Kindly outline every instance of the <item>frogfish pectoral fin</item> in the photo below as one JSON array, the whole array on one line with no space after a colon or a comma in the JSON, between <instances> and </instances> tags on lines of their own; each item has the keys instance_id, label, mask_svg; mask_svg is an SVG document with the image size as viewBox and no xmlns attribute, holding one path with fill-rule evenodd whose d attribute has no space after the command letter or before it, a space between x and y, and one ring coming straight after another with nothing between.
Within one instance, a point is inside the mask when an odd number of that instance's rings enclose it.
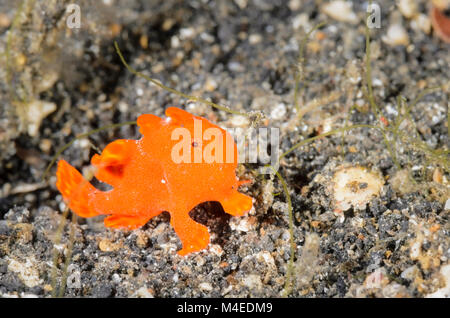
<instances>
[{"instance_id":1,"label":"frogfish pectoral fin","mask_svg":"<svg viewBox=\"0 0 450 318\"><path fill-rule=\"evenodd\" d=\"M124 169L130 158L133 154L133 151L136 145L134 140L119 139L119 140L114 141L107 145L100 155L97 154L92 157L91 164L97 168L96 174L95 175L97 179L113 186L119 182L122 178Z\"/></svg>"},{"instance_id":2,"label":"frogfish pectoral fin","mask_svg":"<svg viewBox=\"0 0 450 318\"><path fill-rule=\"evenodd\" d=\"M210 235L207 227L201 224L194 221L188 214L189 211L184 211L181 213L177 212L171 213L171 217L170 222L181 241L183 248L177 252L181 257L193 252L197 252L206 248L210 241Z\"/></svg>"},{"instance_id":3,"label":"frogfish pectoral fin","mask_svg":"<svg viewBox=\"0 0 450 318\"><path fill-rule=\"evenodd\" d=\"M237 191L235 191L230 195L223 199L219 201L221 204L225 212L231 215L236 216L241 216L251 210L252 206L252 198Z\"/></svg>"},{"instance_id":4,"label":"frogfish pectoral fin","mask_svg":"<svg viewBox=\"0 0 450 318\"><path fill-rule=\"evenodd\" d=\"M88 203L91 195L99 191L72 166L64 160L59 160L56 174L57 178L56 186L63 196L64 200L68 203L70 209L78 215L82 217L90 217L98 215L94 208Z\"/></svg>"}]
</instances>

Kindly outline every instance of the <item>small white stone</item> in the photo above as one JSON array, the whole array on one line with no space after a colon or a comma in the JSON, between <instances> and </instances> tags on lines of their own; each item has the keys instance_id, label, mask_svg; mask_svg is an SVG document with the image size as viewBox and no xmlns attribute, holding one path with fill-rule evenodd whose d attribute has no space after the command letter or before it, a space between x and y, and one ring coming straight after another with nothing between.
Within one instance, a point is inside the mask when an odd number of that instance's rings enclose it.
<instances>
[{"instance_id":1,"label":"small white stone","mask_svg":"<svg viewBox=\"0 0 450 318\"><path fill-rule=\"evenodd\" d=\"M301 0L289 0L288 6L291 11L295 11L299 9L300 9L301 5Z\"/></svg>"},{"instance_id":2,"label":"small white stone","mask_svg":"<svg viewBox=\"0 0 450 318\"><path fill-rule=\"evenodd\" d=\"M253 45L256 44L260 43L262 40L262 36L259 34L251 34L249 37L249 43Z\"/></svg>"},{"instance_id":3,"label":"small white stone","mask_svg":"<svg viewBox=\"0 0 450 318\"><path fill-rule=\"evenodd\" d=\"M262 283L261 279L259 275L251 274L243 279L242 284L252 290L260 290L262 287Z\"/></svg>"},{"instance_id":4,"label":"small white stone","mask_svg":"<svg viewBox=\"0 0 450 318\"><path fill-rule=\"evenodd\" d=\"M426 34L430 34L431 30L431 22L428 16L428 15L421 13L418 15L417 15L411 23L411 26L415 29L419 29Z\"/></svg>"},{"instance_id":5,"label":"small white stone","mask_svg":"<svg viewBox=\"0 0 450 318\"><path fill-rule=\"evenodd\" d=\"M174 48L178 48L180 45L180 41L178 37L176 36L172 36L171 39L171 47Z\"/></svg>"},{"instance_id":6,"label":"small white stone","mask_svg":"<svg viewBox=\"0 0 450 318\"><path fill-rule=\"evenodd\" d=\"M410 250L410 258L413 260L417 260L419 257L421 253L421 242L419 241L417 241L411 245Z\"/></svg>"},{"instance_id":7,"label":"small white stone","mask_svg":"<svg viewBox=\"0 0 450 318\"><path fill-rule=\"evenodd\" d=\"M240 115L234 115L231 120L231 124L235 127L246 127L250 124L249 123L248 117Z\"/></svg>"},{"instance_id":8,"label":"small white stone","mask_svg":"<svg viewBox=\"0 0 450 318\"><path fill-rule=\"evenodd\" d=\"M390 104L387 104L386 109L386 111L388 114L397 116L398 115L398 111Z\"/></svg>"},{"instance_id":9,"label":"small white stone","mask_svg":"<svg viewBox=\"0 0 450 318\"><path fill-rule=\"evenodd\" d=\"M279 211L286 214L288 213L288 204L286 202L276 201L272 206L272 207L274 211Z\"/></svg>"},{"instance_id":10,"label":"small white stone","mask_svg":"<svg viewBox=\"0 0 450 318\"><path fill-rule=\"evenodd\" d=\"M227 65L230 70L234 72L243 72L245 69L243 65L238 62L229 62L231 63L227 63L229 64Z\"/></svg>"},{"instance_id":11,"label":"small white stone","mask_svg":"<svg viewBox=\"0 0 450 318\"><path fill-rule=\"evenodd\" d=\"M276 268L275 260L274 259L270 253L271 252L265 251L261 251L263 252L259 252L256 256L257 260L261 262L261 261L265 261L263 262L266 263L269 268L274 269Z\"/></svg>"},{"instance_id":12,"label":"small white stone","mask_svg":"<svg viewBox=\"0 0 450 318\"><path fill-rule=\"evenodd\" d=\"M219 256L219 257L223 255L223 253L224 253L222 248L218 245L216 244L214 244L210 246L210 251L217 256Z\"/></svg>"},{"instance_id":13,"label":"small white stone","mask_svg":"<svg viewBox=\"0 0 450 318\"><path fill-rule=\"evenodd\" d=\"M359 20L357 16L352 9L352 2L342 1L338 0L334 1L325 3L322 7L322 11L329 16L334 19L338 21L345 22L353 24L358 24Z\"/></svg>"},{"instance_id":14,"label":"small white stone","mask_svg":"<svg viewBox=\"0 0 450 318\"><path fill-rule=\"evenodd\" d=\"M62 212L66 210L67 206L64 202L60 202L58 206L59 206L59 210Z\"/></svg>"},{"instance_id":15,"label":"small white stone","mask_svg":"<svg viewBox=\"0 0 450 318\"><path fill-rule=\"evenodd\" d=\"M136 93L138 96L142 96L143 94L144 93L142 88L138 88L136 89Z\"/></svg>"},{"instance_id":16,"label":"small white stone","mask_svg":"<svg viewBox=\"0 0 450 318\"><path fill-rule=\"evenodd\" d=\"M180 29L180 38L184 40L185 39L190 39L194 37L195 35L195 30L192 28L184 28Z\"/></svg>"},{"instance_id":17,"label":"small white stone","mask_svg":"<svg viewBox=\"0 0 450 318\"><path fill-rule=\"evenodd\" d=\"M120 103L119 101L118 108L121 113L125 113L128 112L129 106L128 108L128 104L122 101Z\"/></svg>"},{"instance_id":18,"label":"small white stone","mask_svg":"<svg viewBox=\"0 0 450 318\"><path fill-rule=\"evenodd\" d=\"M211 292L213 289L212 285L206 282L204 282L199 284L199 289L205 292Z\"/></svg>"},{"instance_id":19,"label":"small white stone","mask_svg":"<svg viewBox=\"0 0 450 318\"><path fill-rule=\"evenodd\" d=\"M294 17L292 21L293 29L296 30L300 29L300 27L303 27L305 30L310 29L309 20L309 18L307 14L305 12Z\"/></svg>"},{"instance_id":20,"label":"small white stone","mask_svg":"<svg viewBox=\"0 0 450 318\"><path fill-rule=\"evenodd\" d=\"M112 275L112 279L114 283L120 283L122 280L119 274L115 273Z\"/></svg>"},{"instance_id":21,"label":"small white stone","mask_svg":"<svg viewBox=\"0 0 450 318\"><path fill-rule=\"evenodd\" d=\"M53 70L49 70L44 74L43 74L40 80L36 82L35 93L40 93L45 91L51 88L59 78L59 73Z\"/></svg>"},{"instance_id":22,"label":"small white stone","mask_svg":"<svg viewBox=\"0 0 450 318\"><path fill-rule=\"evenodd\" d=\"M409 38L408 34L402 25L398 23L389 26L388 30L386 35L382 37L383 42L391 46L407 46L409 43Z\"/></svg>"},{"instance_id":23,"label":"small white stone","mask_svg":"<svg viewBox=\"0 0 450 318\"><path fill-rule=\"evenodd\" d=\"M145 287L142 287L138 289L134 295L135 297L142 298L154 298L153 294L149 291L149 289Z\"/></svg>"},{"instance_id":24,"label":"small white stone","mask_svg":"<svg viewBox=\"0 0 450 318\"><path fill-rule=\"evenodd\" d=\"M200 255L197 255L195 258L196 265L199 267L201 267L205 264L206 260Z\"/></svg>"},{"instance_id":25,"label":"small white stone","mask_svg":"<svg viewBox=\"0 0 450 318\"><path fill-rule=\"evenodd\" d=\"M242 217L240 218L232 218L230 222L230 227L233 231L236 230L244 232L248 232L249 231L251 227L247 217Z\"/></svg>"},{"instance_id":26,"label":"small white stone","mask_svg":"<svg viewBox=\"0 0 450 318\"><path fill-rule=\"evenodd\" d=\"M88 148L90 147L90 143L88 139L84 138L79 140L79 144L80 148Z\"/></svg>"},{"instance_id":27,"label":"small white stone","mask_svg":"<svg viewBox=\"0 0 450 318\"><path fill-rule=\"evenodd\" d=\"M200 38L204 41L208 43L213 43L215 39L213 36L205 32L204 32L200 34Z\"/></svg>"},{"instance_id":28,"label":"small white stone","mask_svg":"<svg viewBox=\"0 0 450 318\"><path fill-rule=\"evenodd\" d=\"M380 79L376 78L375 77L372 81L373 86L382 87L383 85L382 81Z\"/></svg>"},{"instance_id":29,"label":"small white stone","mask_svg":"<svg viewBox=\"0 0 450 318\"><path fill-rule=\"evenodd\" d=\"M417 13L418 10L416 0L399 0L397 4L400 12L401 12L404 17L409 19L410 18L414 17Z\"/></svg>"},{"instance_id":30,"label":"small white stone","mask_svg":"<svg viewBox=\"0 0 450 318\"><path fill-rule=\"evenodd\" d=\"M208 91L214 91L218 86L218 84L216 80L212 78L208 78L205 82L204 88Z\"/></svg>"},{"instance_id":31,"label":"small white stone","mask_svg":"<svg viewBox=\"0 0 450 318\"><path fill-rule=\"evenodd\" d=\"M65 245L63 244L55 244L54 247L59 253L63 252L65 248Z\"/></svg>"},{"instance_id":32,"label":"small white stone","mask_svg":"<svg viewBox=\"0 0 450 318\"><path fill-rule=\"evenodd\" d=\"M365 220L363 218L356 216L352 218L351 221L352 226L356 228L363 228L365 224Z\"/></svg>"},{"instance_id":33,"label":"small white stone","mask_svg":"<svg viewBox=\"0 0 450 318\"><path fill-rule=\"evenodd\" d=\"M271 111L271 115L270 115L272 119L277 120L283 119L285 114L286 114L286 106L284 103L280 103Z\"/></svg>"},{"instance_id":34,"label":"small white stone","mask_svg":"<svg viewBox=\"0 0 450 318\"><path fill-rule=\"evenodd\" d=\"M450 198L448 199L447 200L445 204L444 210L450 210Z\"/></svg>"},{"instance_id":35,"label":"small white stone","mask_svg":"<svg viewBox=\"0 0 450 318\"><path fill-rule=\"evenodd\" d=\"M26 121L28 125L27 129L28 133L32 138L38 135L40 125L43 119L56 110L56 104L49 102L38 100L34 100L28 104Z\"/></svg>"},{"instance_id":36,"label":"small white stone","mask_svg":"<svg viewBox=\"0 0 450 318\"><path fill-rule=\"evenodd\" d=\"M232 291L233 287L233 285L229 284L231 285L227 285L229 286L225 288L222 293L222 296L224 296L230 292Z\"/></svg>"},{"instance_id":37,"label":"small white stone","mask_svg":"<svg viewBox=\"0 0 450 318\"><path fill-rule=\"evenodd\" d=\"M413 281L417 276L419 274L419 270L416 264L405 269L401 274L401 278Z\"/></svg>"},{"instance_id":38,"label":"small white stone","mask_svg":"<svg viewBox=\"0 0 450 318\"><path fill-rule=\"evenodd\" d=\"M234 1L239 8L241 9L245 9L247 7L248 1L249 0L234 0Z\"/></svg>"}]
</instances>

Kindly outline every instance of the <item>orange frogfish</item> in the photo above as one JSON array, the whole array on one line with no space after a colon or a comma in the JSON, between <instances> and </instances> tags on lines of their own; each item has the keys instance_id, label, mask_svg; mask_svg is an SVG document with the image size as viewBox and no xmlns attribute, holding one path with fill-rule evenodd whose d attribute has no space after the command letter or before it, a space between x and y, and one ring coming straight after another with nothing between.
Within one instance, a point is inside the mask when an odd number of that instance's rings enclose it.
<instances>
[{"instance_id":1,"label":"orange frogfish","mask_svg":"<svg viewBox=\"0 0 450 318\"><path fill-rule=\"evenodd\" d=\"M93 217L99 215L108 215L104 220L105 227L135 229L144 225L152 218L164 211L170 212L170 222L181 241L183 247L177 254L184 255L204 249L209 245L210 237L207 227L196 222L189 216L189 212L198 204L208 201L219 201L225 212L234 216L242 216L252 208L252 198L239 192L237 187L249 181L239 181L235 173L238 155L236 144L229 133L204 118L195 116L179 108L168 107L165 119L149 114L138 116L137 123L143 136L138 140L119 139L108 144L100 155L92 156L91 163L95 168L95 177L100 181L110 185L112 189L108 191L102 191L96 188L73 167L64 160L59 161L56 175L57 179L56 185L71 210L81 217Z\"/></svg>"}]
</instances>

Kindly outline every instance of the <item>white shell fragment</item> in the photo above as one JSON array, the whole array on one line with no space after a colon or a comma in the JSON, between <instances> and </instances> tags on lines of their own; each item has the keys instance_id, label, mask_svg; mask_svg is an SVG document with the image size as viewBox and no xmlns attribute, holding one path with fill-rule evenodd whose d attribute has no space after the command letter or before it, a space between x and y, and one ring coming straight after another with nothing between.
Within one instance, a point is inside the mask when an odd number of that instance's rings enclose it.
<instances>
[{"instance_id":1,"label":"white shell fragment","mask_svg":"<svg viewBox=\"0 0 450 318\"><path fill-rule=\"evenodd\" d=\"M49 102L38 100L34 100L28 104L27 113L27 124L28 122L27 128L28 134L32 137L38 136L39 128L43 119L51 113L56 110L56 104Z\"/></svg>"},{"instance_id":2,"label":"white shell fragment","mask_svg":"<svg viewBox=\"0 0 450 318\"><path fill-rule=\"evenodd\" d=\"M416 2L416 0L399 0L397 3L399 10L405 18L409 18L408 19L412 18L416 15L417 15L418 10L418 6Z\"/></svg>"},{"instance_id":3,"label":"white shell fragment","mask_svg":"<svg viewBox=\"0 0 450 318\"><path fill-rule=\"evenodd\" d=\"M384 181L381 177L374 173L368 171L362 167L349 167L347 168L343 168L335 173L333 180L333 190L335 203L335 207L340 210L345 211L352 207L358 210L364 209L366 205L374 196L378 196L382 188Z\"/></svg>"},{"instance_id":4,"label":"white shell fragment","mask_svg":"<svg viewBox=\"0 0 450 318\"><path fill-rule=\"evenodd\" d=\"M352 9L352 1L343 1L337 0L339 1L334 1L326 3L322 6L322 11L327 15L336 20L341 22L345 22L353 24L357 24L359 21L357 16Z\"/></svg>"},{"instance_id":5,"label":"white shell fragment","mask_svg":"<svg viewBox=\"0 0 450 318\"><path fill-rule=\"evenodd\" d=\"M404 27L400 24L399 23L397 24L391 24L387 30L387 34L382 37L383 42L391 46L407 46L409 43L409 37L407 32Z\"/></svg>"}]
</instances>

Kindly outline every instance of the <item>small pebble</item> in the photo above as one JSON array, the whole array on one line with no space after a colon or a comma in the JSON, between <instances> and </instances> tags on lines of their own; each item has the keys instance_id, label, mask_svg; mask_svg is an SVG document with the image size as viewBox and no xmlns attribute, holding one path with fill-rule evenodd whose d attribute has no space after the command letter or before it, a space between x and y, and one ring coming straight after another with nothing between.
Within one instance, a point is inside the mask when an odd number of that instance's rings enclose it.
<instances>
[{"instance_id":1,"label":"small pebble","mask_svg":"<svg viewBox=\"0 0 450 318\"><path fill-rule=\"evenodd\" d=\"M301 1L302 0L289 0L288 5L288 6L291 11L295 11L300 9L302 4Z\"/></svg>"},{"instance_id":2,"label":"small pebble","mask_svg":"<svg viewBox=\"0 0 450 318\"><path fill-rule=\"evenodd\" d=\"M447 200L445 204L444 210L450 210L450 198L448 199Z\"/></svg>"},{"instance_id":3,"label":"small pebble","mask_svg":"<svg viewBox=\"0 0 450 318\"><path fill-rule=\"evenodd\" d=\"M262 36L259 34L251 34L249 37L249 43L253 45L260 43L262 40Z\"/></svg>"},{"instance_id":4,"label":"small pebble","mask_svg":"<svg viewBox=\"0 0 450 318\"><path fill-rule=\"evenodd\" d=\"M242 284L252 290L260 290L262 287L262 283L261 279L259 275L251 274L243 279Z\"/></svg>"},{"instance_id":5,"label":"small pebble","mask_svg":"<svg viewBox=\"0 0 450 318\"><path fill-rule=\"evenodd\" d=\"M397 4L400 12L401 12L404 17L409 19L414 17L417 13L418 9L417 4L415 0L399 0Z\"/></svg>"},{"instance_id":6,"label":"small pebble","mask_svg":"<svg viewBox=\"0 0 450 318\"><path fill-rule=\"evenodd\" d=\"M39 146L42 151L48 154L50 152L52 145L52 141L50 139L44 138L42 139L41 140Z\"/></svg>"},{"instance_id":7,"label":"small pebble","mask_svg":"<svg viewBox=\"0 0 450 318\"><path fill-rule=\"evenodd\" d=\"M352 9L352 1L344 1L336 0L338 1L333 1L325 3L322 7L322 11L329 16L334 19L341 22L345 22L353 24L358 24L359 20L357 16Z\"/></svg>"},{"instance_id":8,"label":"small pebble","mask_svg":"<svg viewBox=\"0 0 450 318\"><path fill-rule=\"evenodd\" d=\"M233 72L243 72L245 69L243 65L238 62L229 62L231 63L227 63L229 64L227 65L229 69Z\"/></svg>"},{"instance_id":9,"label":"small pebble","mask_svg":"<svg viewBox=\"0 0 450 318\"><path fill-rule=\"evenodd\" d=\"M302 27L306 30L310 30L309 17L306 13L301 13L293 18L292 23L293 29L296 30L300 29Z\"/></svg>"},{"instance_id":10,"label":"small pebble","mask_svg":"<svg viewBox=\"0 0 450 318\"><path fill-rule=\"evenodd\" d=\"M120 244L116 244L107 239L102 239L99 243L99 249L104 252L108 252L117 251L119 248L120 250Z\"/></svg>"},{"instance_id":11,"label":"small pebble","mask_svg":"<svg viewBox=\"0 0 450 318\"><path fill-rule=\"evenodd\" d=\"M154 298L153 293L152 294L151 290L144 286L144 287L139 288L134 295L135 297L142 298Z\"/></svg>"},{"instance_id":12,"label":"small pebble","mask_svg":"<svg viewBox=\"0 0 450 318\"><path fill-rule=\"evenodd\" d=\"M11 19L9 19L9 18L6 14L2 13L0 13L0 28L5 28L9 27L11 23Z\"/></svg>"},{"instance_id":13,"label":"small pebble","mask_svg":"<svg viewBox=\"0 0 450 318\"><path fill-rule=\"evenodd\" d=\"M270 115L272 119L277 120L283 119L286 113L286 106L284 103L280 103L272 110Z\"/></svg>"},{"instance_id":14,"label":"small pebble","mask_svg":"<svg viewBox=\"0 0 450 318\"><path fill-rule=\"evenodd\" d=\"M234 1L238 6L241 10L246 8L248 3L248 0L234 0Z\"/></svg>"},{"instance_id":15,"label":"small pebble","mask_svg":"<svg viewBox=\"0 0 450 318\"><path fill-rule=\"evenodd\" d=\"M183 40L190 39L194 37L195 35L195 30L192 28L183 28L181 29L180 30L180 38Z\"/></svg>"},{"instance_id":16,"label":"small pebble","mask_svg":"<svg viewBox=\"0 0 450 318\"><path fill-rule=\"evenodd\" d=\"M27 129L28 133L31 137L36 137L39 132L39 128L43 119L56 110L56 104L51 102L43 101L39 100L35 100L27 104L27 121L28 125Z\"/></svg>"},{"instance_id":17,"label":"small pebble","mask_svg":"<svg viewBox=\"0 0 450 318\"><path fill-rule=\"evenodd\" d=\"M396 23L389 26L387 33L387 34L382 37L383 42L391 46L407 46L409 43L409 38L408 34L404 28L401 24Z\"/></svg>"},{"instance_id":18,"label":"small pebble","mask_svg":"<svg viewBox=\"0 0 450 318\"><path fill-rule=\"evenodd\" d=\"M112 281L115 283L120 283L122 280L119 274L115 273L112 275Z\"/></svg>"},{"instance_id":19,"label":"small pebble","mask_svg":"<svg viewBox=\"0 0 450 318\"><path fill-rule=\"evenodd\" d=\"M235 218L231 219L230 223L230 227L233 231L237 230L243 232L247 232L250 230L251 226L249 222L247 217L242 217L240 218Z\"/></svg>"},{"instance_id":20,"label":"small pebble","mask_svg":"<svg viewBox=\"0 0 450 318\"><path fill-rule=\"evenodd\" d=\"M205 292L210 292L214 289L213 288L210 283L204 282L202 283L200 283L198 287L201 288L199 289Z\"/></svg>"}]
</instances>

